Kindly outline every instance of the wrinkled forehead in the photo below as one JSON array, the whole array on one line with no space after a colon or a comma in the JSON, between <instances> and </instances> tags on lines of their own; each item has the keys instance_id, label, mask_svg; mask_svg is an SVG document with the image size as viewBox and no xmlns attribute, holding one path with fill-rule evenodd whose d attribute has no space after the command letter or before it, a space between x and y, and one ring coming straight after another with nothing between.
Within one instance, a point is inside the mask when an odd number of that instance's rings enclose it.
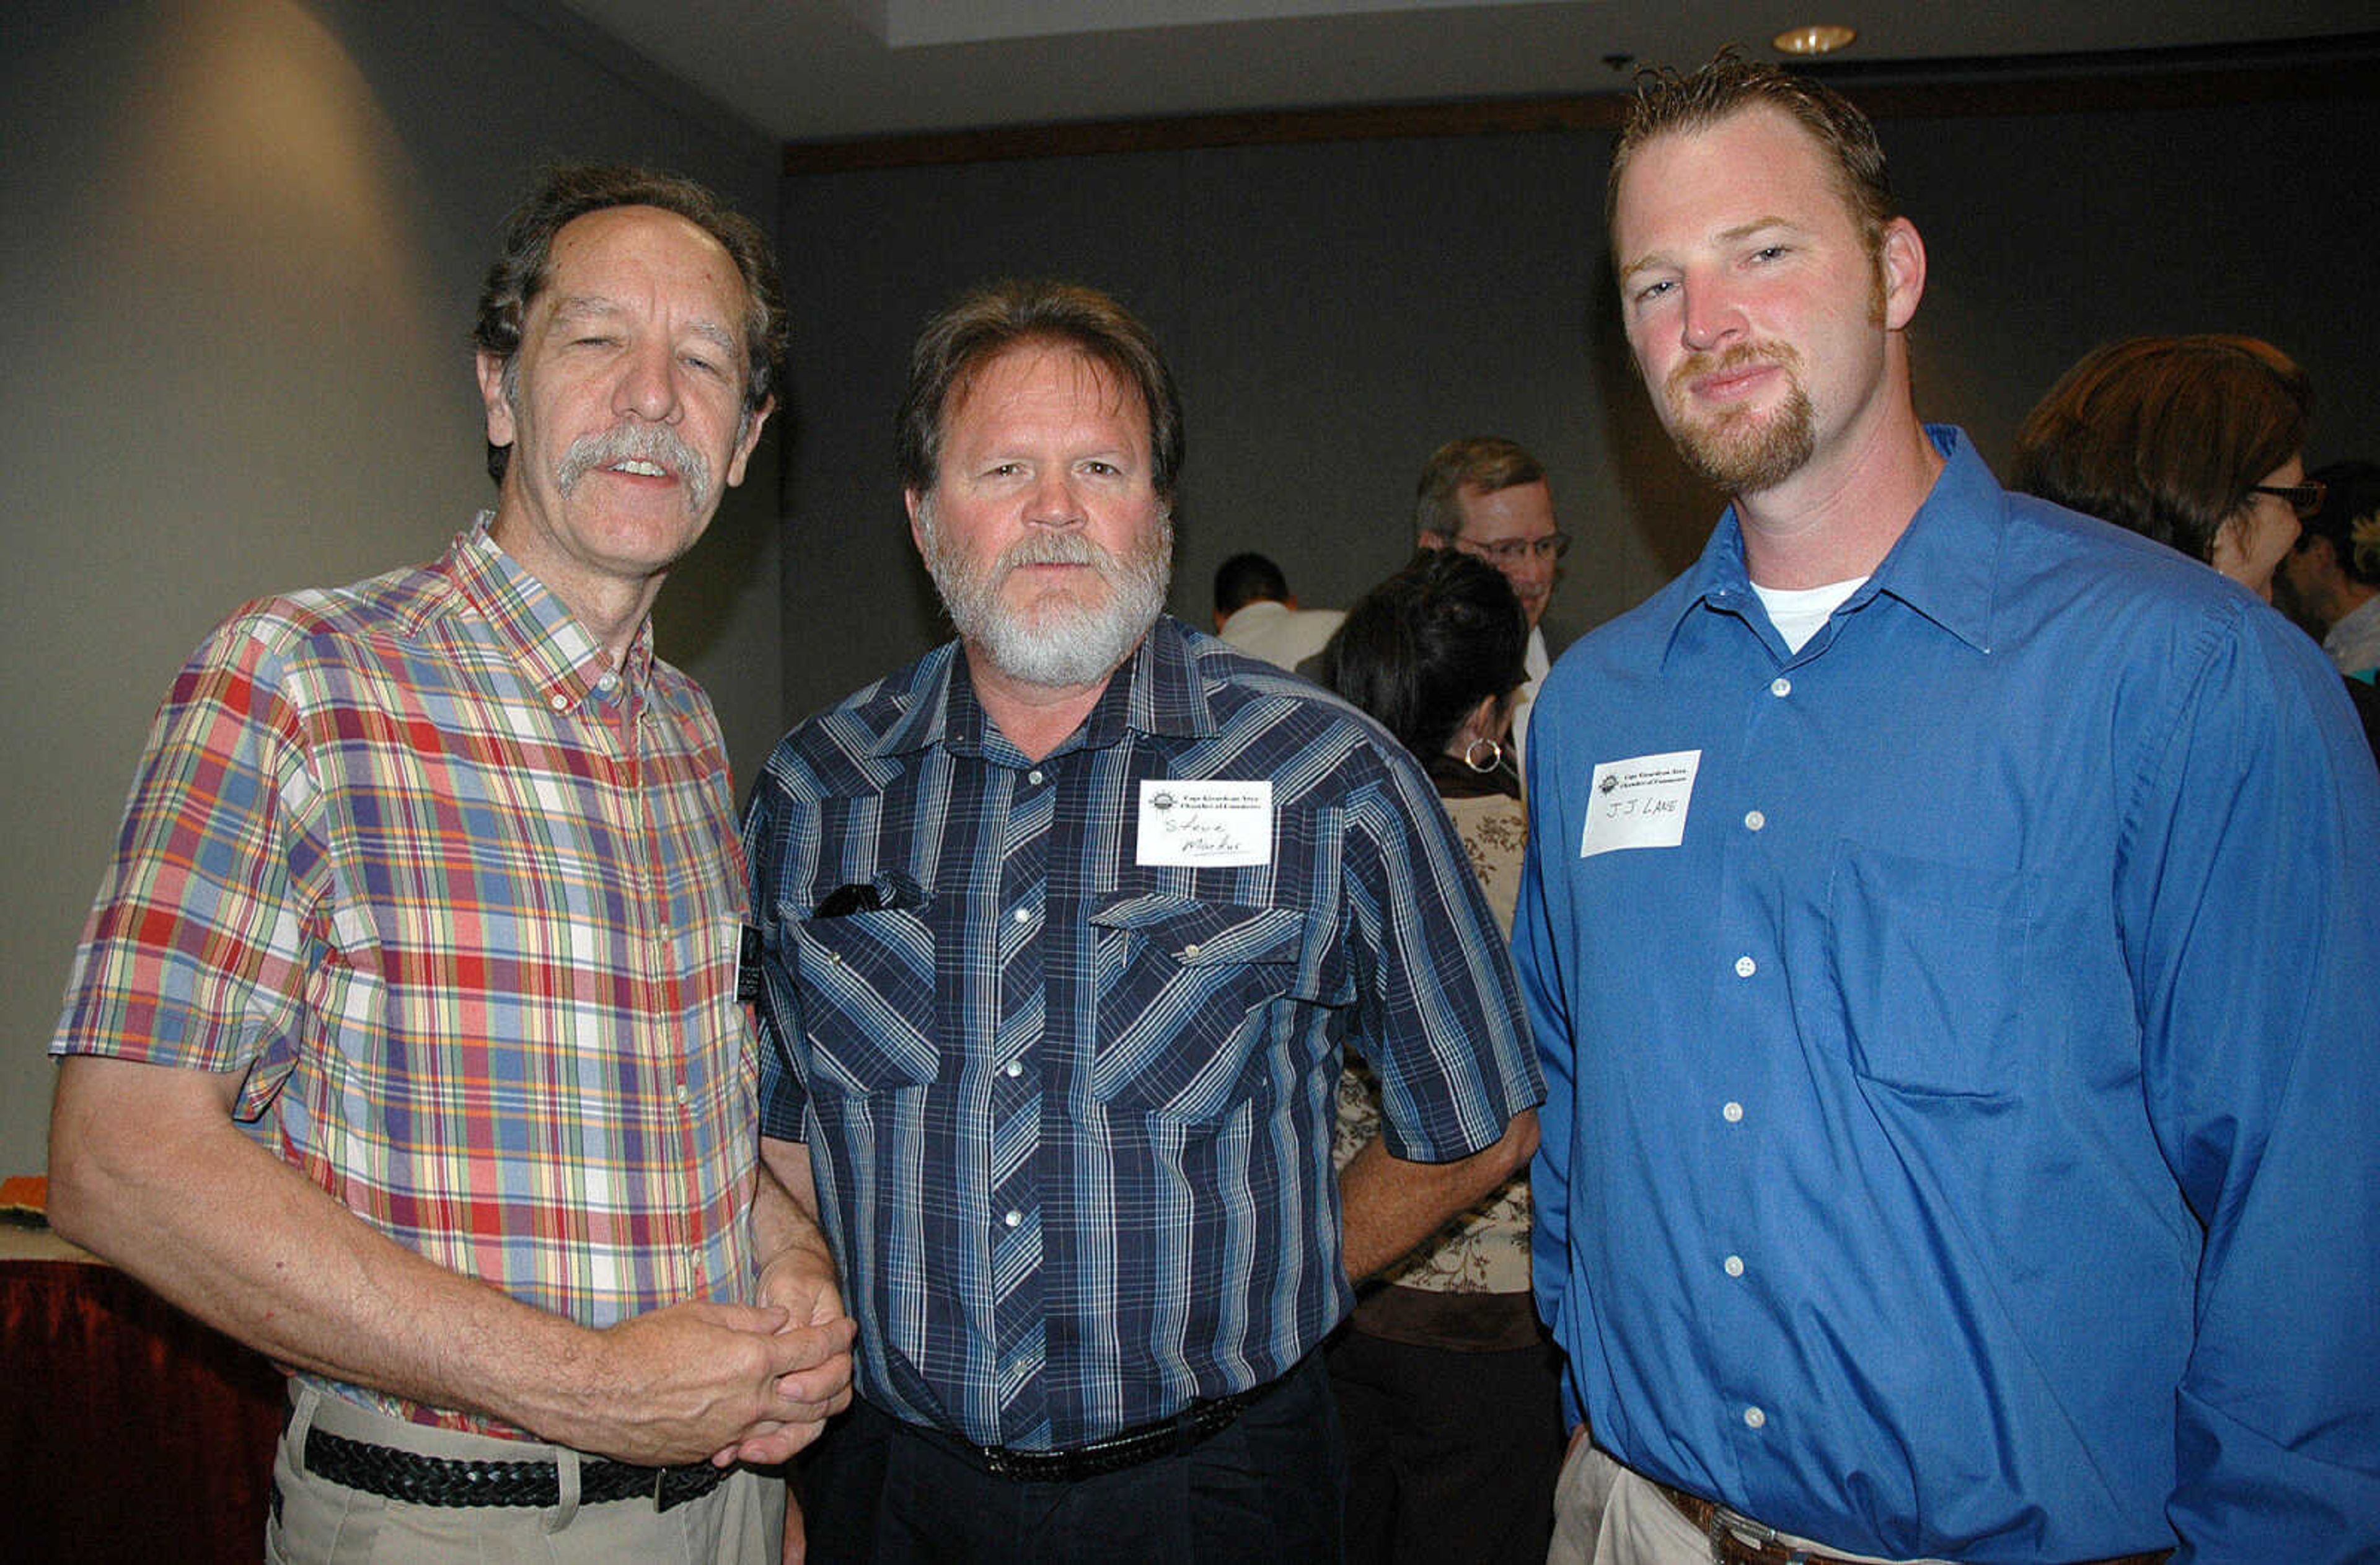
<instances>
[{"instance_id":1,"label":"wrinkled forehead","mask_svg":"<svg viewBox=\"0 0 2380 1565\"><path fill-rule=\"evenodd\" d=\"M528 308L533 312L656 303L717 330L733 341L747 330L758 304L733 254L718 237L692 220L656 207L631 205L600 209L577 216L558 228Z\"/></svg>"},{"instance_id":2,"label":"wrinkled forehead","mask_svg":"<svg viewBox=\"0 0 2380 1565\"><path fill-rule=\"evenodd\" d=\"M1558 531L1548 483L1540 478L1493 489L1467 482L1457 489L1457 507L1460 520L1458 536L1466 540L1488 541L1538 539Z\"/></svg>"},{"instance_id":3,"label":"wrinkled forehead","mask_svg":"<svg viewBox=\"0 0 2380 1565\"><path fill-rule=\"evenodd\" d=\"M1088 346L1063 336L1038 334L1011 340L973 354L953 378L942 402L944 431L953 431L984 411L976 394L990 384L1007 385L1028 377L1050 374L1076 396L1107 417L1128 419L1144 447L1151 442L1149 411L1135 382Z\"/></svg>"}]
</instances>

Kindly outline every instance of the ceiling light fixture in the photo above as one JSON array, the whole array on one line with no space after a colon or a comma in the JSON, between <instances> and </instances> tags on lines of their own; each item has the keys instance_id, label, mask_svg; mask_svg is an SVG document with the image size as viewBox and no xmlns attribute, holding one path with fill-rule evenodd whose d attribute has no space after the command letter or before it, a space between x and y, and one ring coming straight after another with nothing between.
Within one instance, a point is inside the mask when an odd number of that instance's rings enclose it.
<instances>
[{"instance_id":1,"label":"ceiling light fixture","mask_svg":"<svg viewBox=\"0 0 2380 1565\"><path fill-rule=\"evenodd\" d=\"M1810 24L1789 29L1777 34L1772 41L1772 46L1782 54L1799 56L1813 56L1832 53L1850 45L1858 37L1854 29L1838 24Z\"/></svg>"}]
</instances>

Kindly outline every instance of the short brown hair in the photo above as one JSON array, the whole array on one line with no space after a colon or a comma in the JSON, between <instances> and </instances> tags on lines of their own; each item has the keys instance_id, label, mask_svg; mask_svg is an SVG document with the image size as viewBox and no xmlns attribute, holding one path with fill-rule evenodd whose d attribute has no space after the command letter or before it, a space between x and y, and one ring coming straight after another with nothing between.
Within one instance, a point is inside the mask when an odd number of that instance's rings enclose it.
<instances>
[{"instance_id":1,"label":"short brown hair","mask_svg":"<svg viewBox=\"0 0 2380 1565\"><path fill-rule=\"evenodd\" d=\"M1884 228L1898 213L1880 142L1867 115L1832 89L1769 64L1743 60L1726 51L1689 75L1667 67L1640 70L1607 176L1606 234L1613 234L1617 195L1625 169L1641 146L1662 136L1703 131L1742 112L1767 105L1786 114L1810 134L1830 158L1835 182L1871 251L1880 244Z\"/></svg>"},{"instance_id":2,"label":"short brown hair","mask_svg":"<svg viewBox=\"0 0 2380 1565\"><path fill-rule=\"evenodd\" d=\"M1008 279L970 291L927 322L913 347L908 384L896 419L896 462L904 489L927 495L935 485L947 414L978 373L1007 348L1038 341L1068 346L1089 357L1138 395L1148 423L1153 487L1159 499L1171 507L1184 455L1181 398L1150 330L1111 297L1087 286L1053 281Z\"/></svg>"},{"instance_id":3,"label":"short brown hair","mask_svg":"<svg viewBox=\"0 0 2380 1565\"><path fill-rule=\"evenodd\" d=\"M1415 535L1431 534L1451 540L1460 536L1464 519L1460 502L1461 491L1467 488L1488 493L1545 479L1544 468L1529 452L1512 441L1500 437L1474 436L1449 441L1431 455L1417 483L1415 519Z\"/></svg>"},{"instance_id":4,"label":"short brown hair","mask_svg":"<svg viewBox=\"0 0 2380 1565\"><path fill-rule=\"evenodd\" d=\"M502 251L484 279L473 335L476 347L500 359L508 397L517 385L517 356L529 304L551 284L552 246L560 230L576 218L615 207L644 206L669 212L696 224L718 241L735 261L749 298L744 326L747 361L742 404L745 426L770 403L782 370L786 343L785 311L774 252L764 232L700 184L674 175L625 165L559 164L545 169L539 185L513 211L506 221ZM510 446L488 446L488 472L501 485L508 464Z\"/></svg>"},{"instance_id":5,"label":"short brown hair","mask_svg":"<svg viewBox=\"0 0 2380 1565\"><path fill-rule=\"evenodd\" d=\"M2312 387L2303 370L2268 343L2238 334L2137 336L2095 347L2069 370L2027 416L2015 439L2014 487L2129 528L2210 564L2220 528L2246 503L2253 485L2303 450L2312 415Z\"/></svg>"}]
</instances>

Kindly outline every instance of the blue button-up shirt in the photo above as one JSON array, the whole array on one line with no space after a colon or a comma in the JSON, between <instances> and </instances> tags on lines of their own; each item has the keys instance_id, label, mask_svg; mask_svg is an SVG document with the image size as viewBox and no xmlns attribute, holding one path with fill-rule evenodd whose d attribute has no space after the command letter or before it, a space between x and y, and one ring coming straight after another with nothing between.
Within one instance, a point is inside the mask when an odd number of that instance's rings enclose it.
<instances>
[{"instance_id":1,"label":"blue button-up shirt","mask_svg":"<svg viewBox=\"0 0 2380 1565\"><path fill-rule=\"evenodd\" d=\"M1984 1561L2071 1560L2187 1543L2209 1561L2364 1559L2380 1541L2380 1142L2369 1109L2380 1070L2380 784L2330 669L2305 637L2211 570L2131 535L2001 490L1957 431L1931 431L1949 466L1893 552L1797 653L1787 650L1751 588L1732 513L1683 577L1565 656L1542 695L1530 761L1533 823L1515 946L1550 1085L1536 1181L1536 1284L1598 1440L1631 1467L1848 1552ZM1632 758L1696 755L1678 843L1585 854L1590 811L1659 793L1596 787Z\"/></svg>"},{"instance_id":2,"label":"blue button-up shirt","mask_svg":"<svg viewBox=\"0 0 2380 1565\"><path fill-rule=\"evenodd\" d=\"M1027 760L985 717L953 643L796 729L771 757L746 819L765 951L763 1129L809 1145L824 1221L861 1334L857 1373L862 1393L899 1415L989 1445L1071 1448L1271 1379L1292 1368L1350 1308L1330 1145L1342 1046L1359 1048L1388 1085L1387 1146L1402 1158L1439 1162L1486 1148L1542 1093L1504 943L1423 771L1379 728L1309 684L1161 618L1075 734L1041 760ZM1163 864L1222 845L1142 843L1143 808L1181 807L1193 788L1143 789L1158 781L1270 783L1270 805L1226 831L1255 864Z\"/></svg>"}]
</instances>

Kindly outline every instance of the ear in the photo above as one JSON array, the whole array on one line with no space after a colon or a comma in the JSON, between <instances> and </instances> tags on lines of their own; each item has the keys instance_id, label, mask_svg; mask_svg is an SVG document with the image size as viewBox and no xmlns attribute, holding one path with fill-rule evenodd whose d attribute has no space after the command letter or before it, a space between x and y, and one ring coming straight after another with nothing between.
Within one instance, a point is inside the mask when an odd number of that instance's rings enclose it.
<instances>
[{"instance_id":1,"label":"ear","mask_svg":"<svg viewBox=\"0 0 2380 1565\"><path fill-rule=\"evenodd\" d=\"M1417 549L1436 551L1449 547L1453 540L1443 533L1428 529L1421 529L1416 536Z\"/></svg>"},{"instance_id":2,"label":"ear","mask_svg":"<svg viewBox=\"0 0 2380 1565\"><path fill-rule=\"evenodd\" d=\"M488 444L509 447L517 437L513 407L504 390L504 364L500 357L481 349L476 356L476 370L483 398Z\"/></svg>"},{"instance_id":3,"label":"ear","mask_svg":"<svg viewBox=\"0 0 2380 1565\"><path fill-rule=\"evenodd\" d=\"M1455 729L1454 736L1457 741L1480 738L1499 739L1498 710L1500 698L1489 696L1483 698L1464 714Z\"/></svg>"},{"instance_id":4,"label":"ear","mask_svg":"<svg viewBox=\"0 0 2380 1565\"><path fill-rule=\"evenodd\" d=\"M1883 272L1885 324L1890 330L1903 329L1912 318L1923 295L1926 273L1926 259L1923 241L1913 224L1902 217L1895 217L1886 225L1879 249L1878 262Z\"/></svg>"},{"instance_id":5,"label":"ear","mask_svg":"<svg viewBox=\"0 0 2380 1565\"><path fill-rule=\"evenodd\" d=\"M1503 695L1482 698L1481 710L1477 717L1483 735L1502 744L1509 738L1516 706L1510 691Z\"/></svg>"},{"instance_id":6,"label":"ear","mask_svg":"<svg viewBox=\"0 0 2380 1565\"><path fill-rule=\"evenodd\" d=\"M912 540L921 559L926 558L927 549L920 519L920 511L924 497L920 491L905 488L903 492L905 506L909 518Z\"/></svg>"},{"instance_id":7,"label":"ear","mask_svg":"<svg viewBox=\"0 0 2380 1565\"><path fill-rule=\"evenodd\" d=\"M766 423L775 406L774 398L771 397L750 415L731 457L725 476L725 486L735 487L742 484L749 458L757 445Z\"/></svg>"},{"instance_id":8,"label":"ear","mask_svg":"<svg viewBox=\"0 0 2380 1565\"><path fill-rule=\"evenodd\" d=\"M2228 516L2221 521L2208 541L2207 563L2223 575L2238 579L2247 564L2248 509L2244 506Z\"/></svg>"}]
</instances>

